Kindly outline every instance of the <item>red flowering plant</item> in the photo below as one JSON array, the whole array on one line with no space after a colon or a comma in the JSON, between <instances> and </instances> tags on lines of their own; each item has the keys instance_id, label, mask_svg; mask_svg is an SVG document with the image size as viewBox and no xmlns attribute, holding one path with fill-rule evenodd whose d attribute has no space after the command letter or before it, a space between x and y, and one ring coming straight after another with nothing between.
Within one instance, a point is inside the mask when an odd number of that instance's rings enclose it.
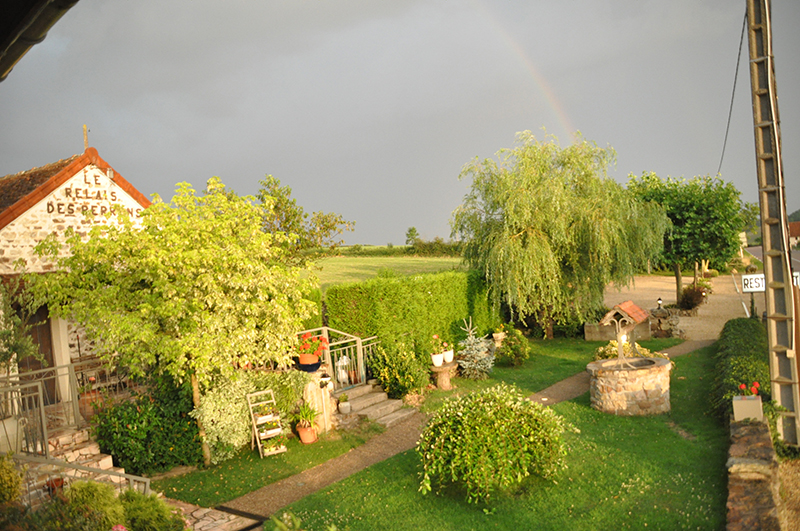
<instances>
[{"instance_id":1,"label":"red flowering plant","mask_svg":"<svg viewBox=\"0 0 800 531\"><path fill-rule=\"evenodd\" d=\"M432 351L435 355L446 351L450 348L447 342L443 341L438 334L434 334L432 338Z\"/></svg>"},{"instance_id":2,"label":"red flowering plant","mask_svg":"<svg viewBox=\"0 0 800 531\"><path fill-rule=\"evenodd\" d=\"M745 396L758 395L758 391L760 387L759 381L754 381L749 387L744 383L740 384L739 388L741 391L741 395Z\"/></svg>"},{"instance_id":3,"label":"red flowering plant","mask_svg":"<svg viewBox=\"0 0 800 531\"><path fill-rule=\"evenodd\" d=\"M317 336L312 336L311 332L307 332L300 337L300 341L297 350L297 354L302 357L311 356L322 356L326 348L328 348L329 340L325 337L321 335ZM303 363L302 358L300 363Z\"/></svg>"}]
</instances>

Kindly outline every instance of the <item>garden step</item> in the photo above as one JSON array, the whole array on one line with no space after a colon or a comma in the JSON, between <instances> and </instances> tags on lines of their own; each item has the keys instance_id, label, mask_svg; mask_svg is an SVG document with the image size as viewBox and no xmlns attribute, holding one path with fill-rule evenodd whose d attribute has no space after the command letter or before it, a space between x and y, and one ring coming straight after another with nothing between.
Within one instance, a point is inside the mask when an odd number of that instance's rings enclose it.
<instances>
[{"instance_id":1,"label":"garden step","mask_svg":"<svg viewBox=\"0 0 800 531\"><path fill-rule=\"evenodd\" d=\"M387 392L373 392L358 397L358 398L350 400L351 404L351 412L359 412L376 404L385 401L388 397Z\"/></svg>"},{"instance_id":2,"label":"garden step","mask_svg":"<svg viewBox=\"0 0 800 531\"><path fill-rule=\"evenodd\" d=\"M102 470L108 470L113 468L113 459L111 455L103 454L99 454L79 461L78 464L86 467L93 468L98 468Z\"/></svg>"},{"instance_id":3,"label":"garden step","mask_svg":"<svg viewBox=\"0 0 800 531\"><path fill-rule=\"evenodd\" d=\"M357 412L361 416L365 416L371 420L377 420L399 409L403 406L403 401L399 399L388 399L377 403Z\"/></svg>"},{"instance_id":4,"label":"garden step","mask_svg":"<svg viewBox=\"0 0 800 531\"><path fill-rule=\"evenodd\" d=\"M48 436L48 443L51 453L55 453L60 449L69 447L83 443L90 440L89 430L85 428L83 429L68 429L59 431Z\"/></svg>"},{"instance_id":5,"label":"garden step","mask_svg":"<svg viewBox=\"0 0 800 531\"><path fill-rule=\"evenodd\" d=\"M371 393L376 389L372 385L362 384L355 387L340 391L338 391L333 394L334 398L338 399L342 394L346 394L349 400L351 401L359 397Z\"/></svg>"},{"instance_id":6,"label":"garden step","mask_svg":"<svg viewBox=\"0 0 800 531\"><path fill-rule=\"evenodd\" d=\"M375 421L384 426L388 427L414 414L417 410L413 408L401 408L389 414L379 418Z\"/></svg>"},{"instance_id":7,"label":"garden step","mask_svg":"<svg viewBox=\"0 0 800 531\"><path fill-rule=\"evenodd\" d=\"M82 460L101 453L100 448L98 443L94 441L86 441L74 445L61 447L55 449L51 452L51 456L55 459L59 459L69 462L74 462Z\"/></svg>"}]
</instances>

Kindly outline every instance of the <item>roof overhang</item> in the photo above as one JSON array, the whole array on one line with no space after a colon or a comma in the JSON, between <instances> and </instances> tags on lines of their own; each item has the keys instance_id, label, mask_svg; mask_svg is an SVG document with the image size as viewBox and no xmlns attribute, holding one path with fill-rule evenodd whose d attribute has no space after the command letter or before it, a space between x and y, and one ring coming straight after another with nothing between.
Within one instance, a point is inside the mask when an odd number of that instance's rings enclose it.
<instances>
[{"instance_id":1,"label":"roof overhang","mask_svg":"<svg viewBox=\"0 0 800 531\"><path fill-rule=\"evenodd\" d=\"M16 64L28 51L31 47L43 41L51 27L71 8L76 4L79 0L0 0L0 12L4 14L0 19L0 82L4 80Z\"/></svg>"}]
</instances>

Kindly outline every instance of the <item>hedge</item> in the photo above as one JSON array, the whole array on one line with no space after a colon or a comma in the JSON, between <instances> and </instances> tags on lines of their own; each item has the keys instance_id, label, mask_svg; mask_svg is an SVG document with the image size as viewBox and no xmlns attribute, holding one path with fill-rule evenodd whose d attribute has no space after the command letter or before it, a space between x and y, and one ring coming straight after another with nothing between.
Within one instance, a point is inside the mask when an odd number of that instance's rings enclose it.
<instances>
[{"instance_id":1,"label":"hedge","mask_svg":"<svg viewBox=\"0 0 800 531\"><path fill-rule=\"evenodd\" d=\"M430 341L433 335L437 334L450 344L465 337L463 320L472 317L472 321L480 334L488 333L501 322L499 309L492 307L487 296L487 290L479 271L463 272L449 271L440 273L401 277L377 278L362 282L332 286L326 291L326 306L328 325L333 328L362 337L377 335L382 341L393 342L400 340L411 346L418 353L428 352Z\"/></svg>"},{"instance_id":2,"label":"hedge","mask_svg":"<svg viewBox=\"0 0 800 531\"><path fill-rule=\"evenodd\" d=\"M715 409L723 419L728 419L732 412L732 397L741 394L739 387L742 383L749 387L756 381L760 384L759 394L763 395L763 401L768 402L771 397L767 331L758 319L738 318L729 321L724 325L717 344L715 380L712 389L712 403Z\"/></svg>"}]
</instances>

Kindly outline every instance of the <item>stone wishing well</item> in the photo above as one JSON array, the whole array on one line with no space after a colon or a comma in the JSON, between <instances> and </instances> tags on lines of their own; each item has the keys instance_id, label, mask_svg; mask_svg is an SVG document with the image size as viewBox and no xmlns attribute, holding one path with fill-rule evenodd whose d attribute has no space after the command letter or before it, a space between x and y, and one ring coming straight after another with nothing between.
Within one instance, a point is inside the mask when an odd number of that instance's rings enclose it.
<instances>
[{"instance_id":1,"label":"stone wishing well","mask_svg":"<svg viewBox=\"0 0 800 531\"><path fill-rule=\"evenodd\" d=\"M588 364L587 369L590 375L590 391L591 405L597 410L618 415L634 416L667 413L671 409L669 397L671 361L663 358L626 357L623 348L624 343L629 340L635 353L635 338L631 337L636 326L649 318L649 313L629 300L614 307L599 323L605 326L615 325L618 348L618 357L614 359L599 360Z\"/></svg>"}]
</instances>

